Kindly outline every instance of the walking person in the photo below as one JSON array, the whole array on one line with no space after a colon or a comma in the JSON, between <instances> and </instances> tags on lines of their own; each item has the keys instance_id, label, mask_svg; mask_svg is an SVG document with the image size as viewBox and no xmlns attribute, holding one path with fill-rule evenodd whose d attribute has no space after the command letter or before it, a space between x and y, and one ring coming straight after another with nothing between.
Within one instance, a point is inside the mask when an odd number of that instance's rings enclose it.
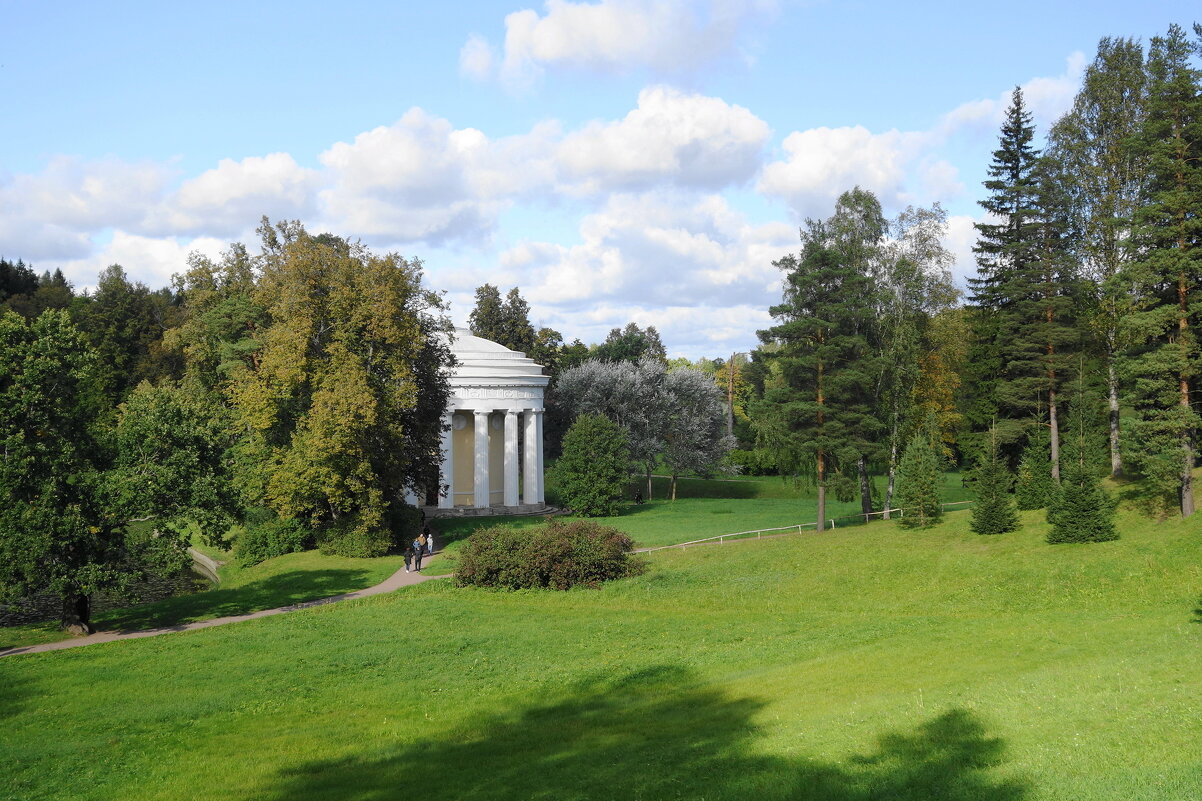
<instances>
[{"instance_id":1,"label":"walking person","mask_svg":"<svg viewBox=\"0 0 1202 801\"><path fill-rule=\"evenodd\" d=\"M424 534L420 534L412 543L413 557L413 565L416 572L420 573L423 555L426 545L426 539Z\"/></svg>"},{"instance_id":2,"label":"walking person","mask_svg":"<svg viewBox=\"0 0 1202 801\"><path fill-rule=\"evenodd\" d=\"M434 551L434 540L432 532L429 525L423 526L422 534L426 540L426 555L433 555Z\"/></svg>"}]
</instances>

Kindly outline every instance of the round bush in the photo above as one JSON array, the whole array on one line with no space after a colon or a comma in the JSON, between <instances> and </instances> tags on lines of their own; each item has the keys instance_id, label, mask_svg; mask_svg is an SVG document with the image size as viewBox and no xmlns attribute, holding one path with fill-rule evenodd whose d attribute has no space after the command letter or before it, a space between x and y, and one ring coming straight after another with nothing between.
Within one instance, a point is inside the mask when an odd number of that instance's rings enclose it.
<instances>
[{"instance_id":1,"label":"round bush","mask_svg":"<svg viewBox=\"0 0 1202 801\"><path fill-rule=\"evenodd\" d=\"M631 557L633 542L624 532L590 521L580 520L567 522L552 520L543 525L521 530L500 524L479 530L469 538L460 554L454 580L458 586L478 586L508 589L546 589L565 590L575 586L597 587L601 582L641 573L645 567L641 561Z\"/></svg>"}]
</instances>

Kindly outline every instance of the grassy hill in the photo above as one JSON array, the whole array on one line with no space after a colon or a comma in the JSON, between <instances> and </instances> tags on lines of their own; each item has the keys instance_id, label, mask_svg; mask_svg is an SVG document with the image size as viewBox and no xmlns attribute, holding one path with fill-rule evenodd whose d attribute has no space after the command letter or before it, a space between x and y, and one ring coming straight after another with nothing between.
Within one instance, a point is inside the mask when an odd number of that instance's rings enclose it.
<instances>
[{"instance_id":1,"label":"grassy hill","mask_svg":"<svg viewBox=\"0 0 1202 801\"><path fill-rule=\"evenodd\" d=\"M1036 512L1016 534L985 538L968 533L965 512L935 529L912 534L887 523L783 540L656 553L646 575L594 591L493 593L433 582L383 596L218 629L0 660L0 797L39 799L466 799L956 799L1190 799L1202 796L1202 679L1202 624L1195 610L1202 587L1202 552L1197 522L1156 524L1125 512L1118 542L1083 546L1048 546Z\"/></svg>"}]
</instances>

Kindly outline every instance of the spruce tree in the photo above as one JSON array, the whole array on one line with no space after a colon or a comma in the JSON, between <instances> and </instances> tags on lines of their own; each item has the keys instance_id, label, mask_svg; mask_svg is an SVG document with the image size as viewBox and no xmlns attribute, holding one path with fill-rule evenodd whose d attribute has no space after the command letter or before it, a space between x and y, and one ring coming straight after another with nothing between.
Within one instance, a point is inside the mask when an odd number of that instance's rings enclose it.
<instances>
[{"instance_id":1,"label":"spruce tree","mask_svg":"<svg viewBox=\"0 0 1202 801\"><path fill-rule=\"evenodd\" d=\"M1003 460L999 457L995 435L991 435L989 446L978 469L976 492L977 498L971 513L970 528L976 533L985 535L1006 533L1018 528L1018 517L1010 492L1012 477Z\"/></svg>"},{"instance_id":2,"label":"spruce tree","mask_svg":"<svg viewBox=\"0 0 1202 801\"><path fill-rule=\"evenodd\" d=\"M998 222L978 224L978 276L969 281L974 293L976 348L969 363L975 367L971 385L977 387L972 422L980 426L988 416L1002 421L1001 436L1006 443L1016 442L1021 435L1022 421L1040 406L1047 409L1050 440L1050 476L1059 479L1059 395L1063 377L1079 338L1074 318L1075 270L1069 255L1068 216L1069 199L1062 188L1059 162L1039 154L1032 144L1035 132L1020 89L1016 89L985 186L990 194L981 204Z\"/></svg>"},{"instance_id":3,"label":"spruce tree","mask_svg":"<svg viewBox=\"0 0 1202 801\"><path fill-rule=\"evenodd\" d=\"M943 512L939 496L939 461L930 432L922 431L912 437L903 454L898 471L897 503L904 511L900 523L905 528L926 528L942 520Z\"/></svg>"},{"instance_id":4,"label":"spruce tree","mask_svg":"<svg viewBox=\"0 0 1202 801\"><path fill-rule=\"evenodd\" d=\"M1056 492L1056 483L1052 480L1049 438L1047 427L1038 423L1036 428L1029 436L1020 460L1015 485L1015 498L1018 509L1023 510L1046 508L1053 502Z\"/></svg>"},{"instance_id":5,"label":"spruce tree","mask_svg":"<svg viewBox=\"0 0 1202 801\"><path fill-rule=\"evenodd\" d=\"M1114 518L1115 505L1102 487L1096 474L1078 459L1070 460L1067 465L1055 503L1049 508L1047 518L1053 527L1046 538L1049 543L1098 542L1118 539Z\"/></svg>"}]
</instances>

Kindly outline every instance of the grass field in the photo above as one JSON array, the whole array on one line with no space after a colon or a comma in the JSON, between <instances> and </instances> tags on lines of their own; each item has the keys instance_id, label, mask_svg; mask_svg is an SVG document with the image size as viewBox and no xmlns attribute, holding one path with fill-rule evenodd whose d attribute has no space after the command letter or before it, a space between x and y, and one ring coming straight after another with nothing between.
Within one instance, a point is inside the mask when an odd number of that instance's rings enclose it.
<instances>
[{"instance_id":1,"label":"grass field","mask_svg":"<svg viewBox=\"0 0 1202 801\"><path fill-rule=\"evenodd\" d=\"M1193 799L1202 797L1202 700L1201 550L1197 523L1153 523L1128 512L1121 515L1122 540L1098 545L1048 546L1038 513L1026 513L1024 531L987 539L968 533L965 512L935 529L915 534L886 523L771 541L656 553L645 575L591 591L496 593L432 582L386 595L215 629L0 660L0 797L26 799L341 799L731 799L1029 801L1048 799Z\"/></svg>"},{"instance_id":2,"label":"grass field","mask_svg":"<svg viewBox=\"0 0 1202 801\"><path fill-rule=\"evenodd\" d=\"M642 504L626 503L620 515L599 520L629 534L639 546L649 547L672 544L730 533L787 526L815 522L816 501L811 490L799 488L791 481L776 477L762 476L720 480L682 479L678 481L677 502L667 500L669 479L653 478L653 500ZM448 546L450 559L441 566L446 571L453 567L455 552L463 541L480 526L499 524L523 527L541 524L541 517L441 518L435 523L443 536L441 544ZM859 501L841 502L829 498L827 518L837 518L837 525L849 526L861 524ZM960 473L946 473L943 478L940 494L945 502L967 501L972 496L962 487ZM626 497L633 498L636 490L645 489L644 481L631 484ZM884 479L877 477L882 489Z\"/></svg>"}]
</instances>

